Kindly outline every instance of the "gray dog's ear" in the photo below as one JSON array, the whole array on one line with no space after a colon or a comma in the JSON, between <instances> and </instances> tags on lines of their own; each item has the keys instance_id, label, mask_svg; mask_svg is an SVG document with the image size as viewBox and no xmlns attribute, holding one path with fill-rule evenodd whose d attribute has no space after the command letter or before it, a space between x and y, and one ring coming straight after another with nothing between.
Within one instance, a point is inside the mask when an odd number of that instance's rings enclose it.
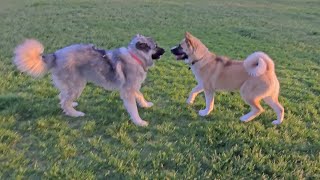
<instances>
[{"instance_id":1,"label":"gray dog's ear","mask_svg":"<svg viewBox=\"0 0 320 180\"><path fill-rule=\"evenodd\" d=\"M136 44L136 48L139 50L141 50L145 52L147 52L151 49L149 45L147 43L143 43L138 41Z\"/></svg>"}]
</instances>

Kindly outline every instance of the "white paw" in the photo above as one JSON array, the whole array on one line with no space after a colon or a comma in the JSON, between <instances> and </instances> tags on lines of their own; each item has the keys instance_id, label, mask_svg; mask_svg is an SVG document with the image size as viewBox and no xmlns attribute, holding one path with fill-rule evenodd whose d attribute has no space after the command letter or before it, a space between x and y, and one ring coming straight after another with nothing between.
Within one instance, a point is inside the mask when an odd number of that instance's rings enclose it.
<instances>
[{"instance_id":1,"label":"white paw","mask_svg":"<svg viewBox=\"0 0 320 180\"><path fill-rule=\"evenodd\" d=\"M240 120L243 122L247 122L248 120L248 119L247 115L242 115L244 116L240 117Z\"/></svg>"},{"instance_id":2,"label":"white paw","mask_svg":"<svg viewBox=\"0 0 320 180\"><path fill-rule=\"evenodd\" d=\"M76 102L72 102L72 107L74 107L78 106L78 103Z\"/></svg>"},{"instance_id":3,"label":"white paw","mask_svg":"<svg viewBox=\"0 0 320 180\"><path fill-rule=\"evenodd\" d=\"M194 99L190 98L188 98L186 102L188 103L186 104L192 105L194 103Z\"/></svg>"},{"instance_id":4,"label":"white paw","mask_svg":"<svg viewBox=\"0 0 320 180\"><path fill-rule=\"evenodd\" d=\"M74 111L72 112L66 112L66 115L73 117L81 117L85 115L86 114L80 111Z\"/></svg>"},{"instance_id":5,"label":"white paw","mask_svg":"<svg viewBox=\"0 0 320 180\"><path fill-rule=\"evenodd\" d=\"M205 109L204 110L200 110L198 114L201 116L206 116L210 113Z\"/></svg>"},{"instance_id":6,"label":"white paw","mask_svg":"<svg viewBox=\"0 0 320 180\"><path fill-rule=\"evenodd\" d=\"M149 108L153 106L154 104L151 102L147 102L145 103L141 104L143 103L139 104L140 107L145 108Z\"/></svg>"},{"instance_id":7,"label":"white paw","mask_svg":"<svg viewBox=\"0 0 320 180\"><path fill-rule=\"evenodd\" d=\"M141 120L139 121L133 121L135 125L145 127L146 125L147 127L149 123L147 121Z\"/></svg>"},{"instance_id":8,"label":"white paw","mask_svg":"<svg viewBox=\"0 0 320 180\"><path fill-rule=\"evenodd\" d=\"M255 116L254 115L253 117L254 113L250 112L246 114L241 117L240 118L241 121L243 122L247 122L252 120Z\"/></svg>"},{"instance_id":9,"label":"white paw","mask_svg":"<svg viewBox=\"0 0 320 180\"><path fill-rule=\"evenodd\" d=\"M282 122L279 120L274 120L272 123L272 124L277 125L281 124Z\"/></svg>"},{"instance_id":10,"label":"white paw","mask_svg":"<svg viewBox=\"0 0 320 180\"><path fill-rule=\"evenodd\" d=\"M147 102L145 108L149 108L153 106L154 104L151 102Z\"/></svg>"}]
</instances>

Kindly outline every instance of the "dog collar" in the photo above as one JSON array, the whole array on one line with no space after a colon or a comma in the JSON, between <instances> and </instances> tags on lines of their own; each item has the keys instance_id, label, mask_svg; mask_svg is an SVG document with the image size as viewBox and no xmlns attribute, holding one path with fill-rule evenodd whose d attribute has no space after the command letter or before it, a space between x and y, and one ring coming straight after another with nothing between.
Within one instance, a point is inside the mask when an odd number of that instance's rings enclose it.
<instances>
[{"instance_id":1,"label":"dog collar","mask_svg":"<svg viewBox=\"0 0 320 180\"><path fill-rule=\"evenodd\" d=\"M192 61L189 65L189 68L188 69L190 70L192 65L193 65L200 61L201 60L194 60L196 61Z\"/></svg>"},{"instance_id":2,"label":"dog collar","mask_svg":"<svg viewBox=\"0 0 320 180\"><path fill-rule=\"evenodd\" d=\"M200 61L201 60L194 60L196 61L192 61L191 64L192 65L193 65Z\"/></svg>"},{"instance_id":3,"label":"dog collar","mask_svg":"<svg viewBox=\"0 0 320 180\"><path fill-rule=\"evenodd\" d=\"M191 68L191 66L195 64L204 58L205 54L204 56L198 59L193 61L190 63L189 64L189 71Z\"/></svg>"},{"instance_id":4,"label":"dog collar","mask_svg":"<svg viewBox=\"0 0 320 180\"><path fill-rule=\"evenodd\" d=\"M146 71L146 67L145 69L143 62L133 53L129 51L129 53L133 59L135 59L136 62L142 66L145 71Z\"/></svg>"}]
</instances>

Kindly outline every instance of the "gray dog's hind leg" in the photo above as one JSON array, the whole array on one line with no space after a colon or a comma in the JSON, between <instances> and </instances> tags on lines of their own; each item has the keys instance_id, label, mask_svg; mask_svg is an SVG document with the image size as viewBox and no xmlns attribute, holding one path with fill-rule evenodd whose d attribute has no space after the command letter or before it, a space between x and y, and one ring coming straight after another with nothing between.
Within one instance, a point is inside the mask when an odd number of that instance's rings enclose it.
<instances>
[{"instance_id":1,"label":"gray dog's hind leg","mask_svg":"<svg viewBox=\"0 0 320 180\"><path fill-rule=\"evenodd\" d=\"M66 82L59 80L59 78L55 76L53 76L53 80L55 85L60 91L59 97L60 101L61 108L62 108L66 115L74 117L78 117L86 115L82 112L75 110L74 107L78 105L74 100L78 98L81 94L81 93L84 88L86 84L86 82L84 81L70 82Z\"/></svg>"}]
</instances>

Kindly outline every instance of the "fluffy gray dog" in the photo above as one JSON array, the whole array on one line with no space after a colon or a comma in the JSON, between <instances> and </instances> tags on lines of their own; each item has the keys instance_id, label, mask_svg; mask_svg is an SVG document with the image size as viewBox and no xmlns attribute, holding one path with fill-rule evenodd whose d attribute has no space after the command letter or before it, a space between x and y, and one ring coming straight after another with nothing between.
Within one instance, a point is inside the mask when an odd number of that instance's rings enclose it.
<instances>
[{"instance_id":1,"label":"fluffy gray dog","mask_svg":"<svg viewBox=\"0 0 320 180\"><path fill-rule=\"evenodd\" d=\"M141 119L138 113L136 102L142 107L147 108L153 105L151 102L146 101L140 90L142 82L145 80L148 68L152 66L154 59L159 59L165 52L163 48L158 47L155 41L151 38L140 35L136 35L131 41L127 47L122 47L118 49L110 50L97 49L93 44L75 44L62 48L51 54L43 54L44 49L42 44L35 40L30 39L15 48L15 52L14 63L20 71L25 72L34 77L40 77L49 71L52 73L52 78L55 85L60 91L59 95L61 107L67 115L74 117L84 116L84 113L73 109L78 105L75 101L81 94L87 82L91 82L108 90L118 90L126 108L131 117L132 121L137 125L146 127L149 123Z\"/></svg>"}]
</instances>

